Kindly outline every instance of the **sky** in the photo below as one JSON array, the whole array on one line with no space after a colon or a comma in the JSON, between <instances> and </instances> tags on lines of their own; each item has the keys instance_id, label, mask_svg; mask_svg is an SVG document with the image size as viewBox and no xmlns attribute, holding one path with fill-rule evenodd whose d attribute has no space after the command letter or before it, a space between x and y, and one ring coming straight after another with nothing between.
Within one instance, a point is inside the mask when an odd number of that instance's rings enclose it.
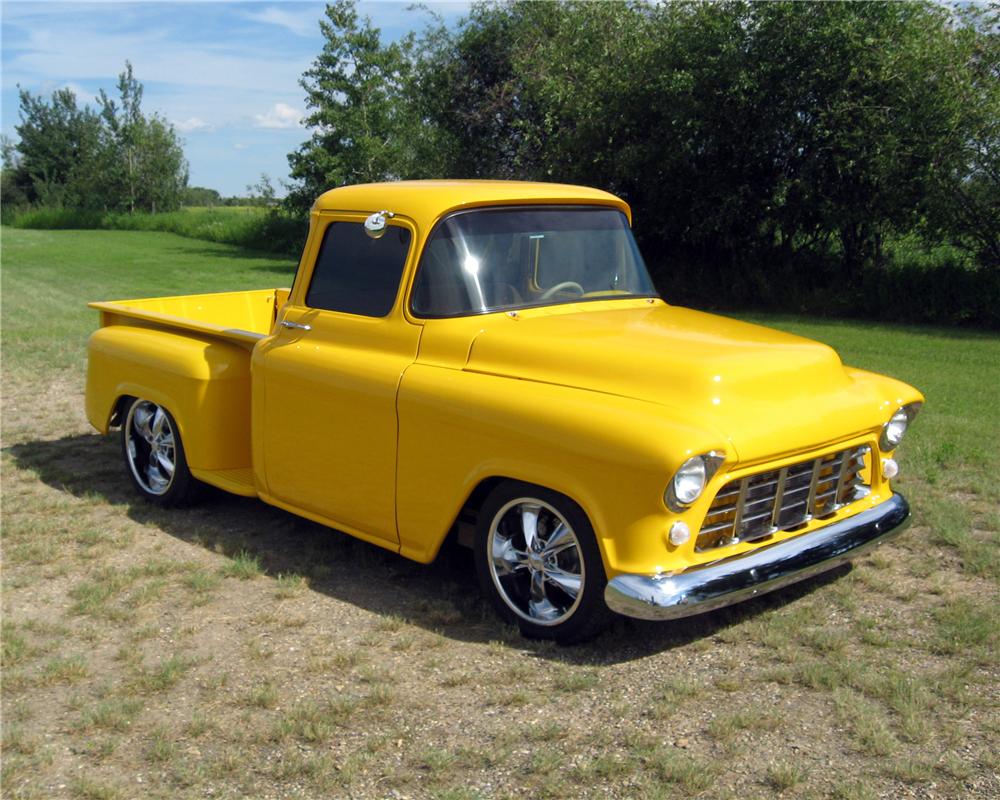
<instances>
[{"instance_id":1,"label":"sky","mask_svg":"<svg viewBox=\"0 0 1000 800\"><path fill-rule=\"evenodd\" d=\"M214 188L225 196L242 195L266 173L278 189L288 174L287 154L307 140L310 132L300 124L306 110L305 93L298 83L323 46L319 25L325 6L320 2L203 2L4 2L0 3L2 109L0 119L3 134L15 141L18 121L18 87L46 96L59 88L71 87L80 104L92 103L101 88L115 97L117 78L128 59L144 88L143 109L147 115L156 112L174 124L182 140L190 168L189 185ZM383 41L395 40L410 30L422 30L432 17L407 2L368 0L357 5L382 30ZM438 1L422 3L452 25L468 12L469 2Z\"/></svg>"}]
</instances>

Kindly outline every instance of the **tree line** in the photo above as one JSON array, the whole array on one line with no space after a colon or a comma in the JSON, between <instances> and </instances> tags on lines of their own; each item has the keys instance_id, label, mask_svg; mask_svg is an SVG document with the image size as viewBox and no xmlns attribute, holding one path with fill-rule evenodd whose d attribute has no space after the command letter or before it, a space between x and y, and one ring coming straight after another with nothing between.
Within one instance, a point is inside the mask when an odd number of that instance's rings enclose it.
<instances>
[{"instance_id":1,"label":"tree line","mask_svg":"<svg viewBox=\"0 0 1000 800\"><path fill-rule=\"evenodd\" d=\"M178 209L188 180L188 167L179 138L173 126L157 114L147 115L141 110L143 87L135 78L129 62L119 76L117 100L101 89L94 109L78 105L75 93L69 89L56 90L49 100L20 88L20 124L16 126L18 144L4 143L3 200L5 206L32 205L88 211L154 212Z\"/></svg>"},{"instance_id":2,"label":"tree line","mask_svg":"<svg viewBox=\"0 0 1000 800\"><path fill-rule=\"evenodd\" d=\"M456 28L437 23L397 42L386 42L350 0L328 4L321 26L326 44L304 79L312 135L289 159L293 180L289 206L304 211L320 191L336 185L401 178L446 177L517 178L580 183L609 189L632 203L643 250L661 289L682 300L854 308L861 292L892 304L892 270L905 261L913 267L905 277L928 304L943 302L932 267L950 267L946 282L976 303L985 283L995 303L1000 260L1000 13L998 6L946 8L937 3L772 3L518 2L477 4Z\"/></svg>"},{"instance_id":3,"label":"tree line","mask_svg":"<svg viewBox=\"0 0 1000 800\"><path fill-rule=\"evenodd\" d=\"M480 2L453 28L434 17L424 30L390 43L351 0L335 0L320 20L324 46L300 82L306 94L308 139L290 155L289 195L277 211L267 183L267 232L277 250L300 248L305 215L318 193L343 184L412 178L507 178L579 183L611 190L633 205L637 234L657 285L671 300L718 307L753 306L1000 326L1000 5L867 2ZM96 111L79 107L68 89L46 101L22 90L19 144L4 149L3 200L86 209L161 211L192 203L217 204L217 193L195 187L185 192L187 170L179 140L167 121L141 113L142 89L127 63L116 102L101 92Z\"/></svg>"}]
</instances>

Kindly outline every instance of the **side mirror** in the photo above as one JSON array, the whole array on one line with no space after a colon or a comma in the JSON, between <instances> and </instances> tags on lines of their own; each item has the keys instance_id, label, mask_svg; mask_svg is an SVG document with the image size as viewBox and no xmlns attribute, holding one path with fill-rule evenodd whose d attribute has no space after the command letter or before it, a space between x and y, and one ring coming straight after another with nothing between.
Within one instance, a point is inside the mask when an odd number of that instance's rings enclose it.
<instances>
[{"instance_id":1,"label":"side mirror","mask_svg":"<svg viewBox=\"0 0 1000 800\"><path fill-rule=\"evenodd\" d=\"M380 239L385 233L387 226L387 219L394 217L394 213L386 210L382 210L367 217L364 224L365 231L368 236L373 239Z\"/></svg>"}]
</instances>

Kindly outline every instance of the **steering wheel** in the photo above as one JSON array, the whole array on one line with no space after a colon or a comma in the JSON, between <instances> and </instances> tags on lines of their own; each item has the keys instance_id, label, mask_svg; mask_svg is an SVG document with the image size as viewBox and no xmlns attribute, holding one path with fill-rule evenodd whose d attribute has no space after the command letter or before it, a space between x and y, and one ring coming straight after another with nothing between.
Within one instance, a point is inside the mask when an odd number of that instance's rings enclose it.
<instances>
[{"instance_id":1,"label":"steering wheel","mask_svg":"<svg viewBox=\"0 0 1000 800\"><path fill-rule=\"evenodd\" d=\"M563 290L571 289L575 291L581 296L585 295L585 290L579 283L572 281L563 281L551 287L542 294L539 299L542 300L546 300L550 298L556 293Z\"/></svg>"}]
</instances>

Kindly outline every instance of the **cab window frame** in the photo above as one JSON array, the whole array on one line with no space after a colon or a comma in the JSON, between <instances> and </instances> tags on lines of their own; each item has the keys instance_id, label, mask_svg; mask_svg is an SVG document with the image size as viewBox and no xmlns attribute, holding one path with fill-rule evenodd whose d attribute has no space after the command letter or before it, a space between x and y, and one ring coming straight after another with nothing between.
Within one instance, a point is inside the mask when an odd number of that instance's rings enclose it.
<instances>
[{"instance_id":1,"label":"cab window frame","mask_svg":"<svg viewBox=\"0 0 1000 800\"><path fill-rule=\"evenodd\" d=\"M416 238L414 230L408 225L394 222L390 222L384 235L378 239L371 239L364 230L364 218L353 217L349 218L339 217L320 221L324 226L308 275L308 282L303 288L301 298L302 307L309 310L344 315L361 319L385 319L391 316L399 301L401 292L405 289L408 264L412 256ZM323 255L332 231L339 225L355 226L367 240L374 244L381 243L390 236L399 232L405 237L401 251L395 283L391 296L386 298L385 313L365 313L358 309L336 308L314 304L315 298L310 303L310 296L315 286L323 261Z\"/></svg>"}]
</instances>

